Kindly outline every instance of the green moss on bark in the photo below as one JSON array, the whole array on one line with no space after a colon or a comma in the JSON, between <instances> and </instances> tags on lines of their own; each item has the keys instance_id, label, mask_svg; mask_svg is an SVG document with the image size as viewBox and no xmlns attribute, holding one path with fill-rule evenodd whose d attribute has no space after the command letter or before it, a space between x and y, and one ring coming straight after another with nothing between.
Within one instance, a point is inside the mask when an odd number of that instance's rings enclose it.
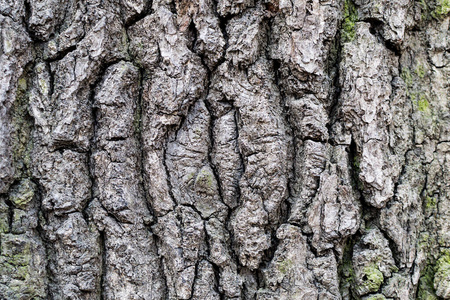
<instances>
[{"instance_id":1,"label":"green moss on bark","mask_svg":"<svg viewBox=\"0 0 450 300\"><path fill-rule=\"evenodd\" d=\"M356 23L358 20L358 13L356 7L352 1L350 0L345 0L344 7L344 16L342 26L342 39L344 43L348 42L353 41L356 35L356 31L355 27Z\"/></svg>"}]
</instances>

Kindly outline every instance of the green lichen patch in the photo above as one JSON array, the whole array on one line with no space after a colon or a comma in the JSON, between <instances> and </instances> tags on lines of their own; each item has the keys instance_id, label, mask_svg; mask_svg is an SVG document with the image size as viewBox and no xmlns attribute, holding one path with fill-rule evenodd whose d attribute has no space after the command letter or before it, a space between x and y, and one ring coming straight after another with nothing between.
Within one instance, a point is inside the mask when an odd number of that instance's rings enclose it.
<instances>
[{"instance_id":1,"label":"green lichen patch","mask_svg":"<svg viewBox=\"0 0 450 300\"><path fill-rule=\"evenodd\" d=\"M211 187L213 183L213 174L206 169L203 168L199 173L196 178L195 183L196 185L200 185L201 184L202 186Z\"/></svg>"},{"instance_id":2,"label":"green lichen patch","mask_svg":"<svg viewBox=\"0 0 450 300\"><path fill-rule=\"evenodd\" d=\"M27 87L27 82L25 78L23 77L21 78L19 78L18 83L18 92L21 92L26 91Z\"/></svg>"},{"instance_id":3,"label":"green lichen patch","mask_svg":"<svg viewBox=\"0 0 450 300\"><path fill-rule=\"evenodd\" d=\"M346 244L343 251L343 256L338 268L339 275L340 281L340 286L341 294L346 294L350 295L352 289L354 285L355 279L355 271L353 267L352 259L353 253L353 249L355 242L351 239L349 239Z\"/></svg>"},{"instance_id":4,"label":"green lichen patch","mask_svg":"<svg viewBox=\"0 0 450 300\"><path fill-rule=\"evenodd\" d=\"M401 75L401 77L405 83L407 87L407 89L410 89L412 87L413 81L413 76L411 72L408 68L403 68L400 77Z\"/></svg>"},{"instance_id":5,"label":"green lichen patch","mask_svg":"<svg viewBox=\"0 0 450 300\"><path fill-rule=\"evenodd\" d=\"M201 139L204 132L199 128L195 128L193 131L194 135L194 139Z\"/></svg>"},{"instance_id":6,"label":"green lichen patch","mask_svg":"<svg viewBox=\"0 0 450 300\"><path fill-rule=\"evenodd\" d=\"M421 21L425 21L429 19L430 14L429 12L429 8L425 0L419 0L415 2L418 3L418 7L420 8L421 12Z\"/></svg>"},{"instance_id":7,"label":"green lichen patch","mask_svg":"<svg viewBox=\"0 0 450 300\"><path fill-rule=\"evenodd\" d=\"M20 181L19 185L15 186L12 190L9 199L17 208L25 209L30 202L31 202L34 197L35 191L35 185L31 180L27 178Z\"/></svg>"},{"instance_id":8,"label":"green lichen patch","mask_svg":"<svg viewBox=\"0 0 450 300\"><path fill-rule=\"evenodd\" d=\"M26 266L30 264L31 258L31 244L24 236L20 235L6 234L1 234L1 254L5 261L9 264L16 266Z\"/></svg>"},{"instance_id":9,"label":"green lichen patch","mask_svg":"<svg viewBox=\"0 0 450 300\"><path fill-rule=\"evenodd\" d=\"M416 66L415 73L419 78L423 79L425 77L426 73L425 67L421 64L419 64Z\"/></svg>"},{"instance_id":10,"label":"green lichen patch","mask_svg":"<svg viewBox=\"0 0 450 300\"><path fill-rule=\"evenodd\" d=\"M426 75L426 69L424 64L417 62L415 69L403 68L400 76L405 83L406 87L406 94L411 100L416 110L424 113L423 116L430 117L432 114L430 106L429 98L425 92L420 89L420 82L422 82Z\"/></svg>"},{"instance_id":11,"label":"green lichen patch","mask_svg":"<svg viewBox=\"0 0 450 300\"><path fill-rule=\"evenodd\" d=\"M438 299L436 295L435 294L434 285L433 287L434 273L434 269L433 265L429 263L426 266L422 272L421 275L419 282L417 297L417 299L422 300L436 300Z\"/></svg>"},{"instance_id":12,"label":"green lichen patch","mask_svg":"<svg viewBox=\"0 0 450 300\"><path fill-rule=\"evenodd\" d=\"M440 286L449 286L450 284L450 250L445 250L447 251L443 251L439 259L437 260L435 269L436 271L434 275L434 288L436 289Z\"/></svg>"},{"instance_id":13,"label":"green lichen patch","mask_svg":"<svg viewBox=\"0 0 450 300\"><path fill-rule=\"evenodd\" d=\"M428 111L429 109L429 103L425 95L421 94L417 103L418 109L419 111L424 112Z\"/></svg>"},{"instance_id":14,"label":"green lichen patch","mask_svg":"<svg viewBox=\"0 0 450 300\"><path fill-rule=\"evenodd\" d=\"M47 95L49 91L49 85L47 81L43 79L39 79L38 82L40 90L45 95Z\"/></svg>"},{"instance_id":15,"label":"green lichen patch","mask_svg":"<svg viewBox=\"0 0 450 300\"><path fill-rule=\"evenodd\" d=\"M421 232L419 236L419 245L420 249L421 249L425 250L429 248L430 244L430 234L427 232Z\"/></svg>"},{"instance_id":16,"label":"green lichen patch","mask_svg":"<svg viewBox=\"0 0 450 300\"><path fill-rule=\"evenodd\" d=\"M435 208L436 208L437 202L436 198L428 196L426 196L425 201L425 207L427 210L431 210Z\"/></svg>"},{"instance_id":17,"label":"green lichen patch","mask_svg":"<svg viewBox=\"0 0 450 300\"><path fill-rule=\"evenodd\" d=\"M0 200L0 233L5 233L9 231L9 206L2 200Z\"/></svg>"},{"instance_id":18,"label":"green lichen patch","mask_svg":"<svg viewBox=\"0 0 450 300\"><path fill-rule=\"evenodd\" d=\"M377 265L375 264L371 264L373 265L368 266L363 269L364 275L363 273L362 279L363 281L357 287L358 290L362 291L373 292L377 292L381 286L384 280L384 278L383 273L379 270Z\"/></svg>"},{"instance_id":19,"label":"green lichen patch","mask_svg":"<svg viewBox=\"0 0 450 300\"><path fill-rule=\"evenodd\" d=\"M436 6L433 12L431 13L434 18L439 19L440 19L446 16L450 11L450 0L437 0L436 2Z\"/></svg>"},{"instance_id":20,"label":"green lichen patch","mask_svg":"<svg viewBox=\"0 0 450 300\"><path fill-rule=\"evenodd\" d=\"M366 282L367 282L370 287L371 287L370 290L374 289L378 290L382 283L383 283L384 277L382 273L378 268L376 265L372 265L365 268L364 267L364 272L367 278Z\"/></svg>"},{"instance_id":21,"label":"green lichen patch","mask_svg":"<svg viewBox=\"0 0 450 300\"><path fill-rule=\"evenodd\" d=\"M419 300L438 300L438 297L436 295L431 293L427 291L419 290L417 298Z\"/></svg>"},{"instance_id":22,"label":"green lichen patch","mask_svg":"<svg viewBox=\"0 0 450 300\"><path fill-rule=\"evenodd\" d=\"M292 267L294 264L292 260L290 259L285 259L278 263L277 268L282 274L286 274Z\"/></svg>"},{"instance_id":23,"label":"green lichen patch","mask_svg":"<svg viewBox=\"0 0 450 300\"><path fill-rule=\"evenodd\" d=\"M397 273L399 270L399 268L397 266L393 265L391 266L389 266L390 271L393 273Z\"/></svg>"},{"instance_id":24,"label":"green lichen patch","mask_svg":"<svg viewBox=\"0 0 450 300\"><path fill-rule=\"evenodd\" d=\"M190 182L193 178L194 180L194 178L196 174L196 172L192 172L188 173L185 177L185 182Z\"/></svg>"},{"instance_id":25,"label":"green lichen patch","mask_svg":"<svg viewBox=\"0 0 450 300\"><path fill-rule=\"evenodd\" d=\"M421 16L421 21L430 21L431 19L432 18L436 20L440 20L444 18L450 11L450 0L437 0L433 1L425 0L417 0L418 6L421 10L422 11Z\"/></svg>"},{"instance_id":26,"label":"green lichen patch","mask_svg":"<svg viewBox=\"0 0 450 300\"><path fill-rule=\"evenodd\" d=\"M408 68L403 68L400 75L405 83L406 87L406 93L413 103L416 109L421 112L426 113L429 117L431 114L430 104L426 94L419 90L418 89L414 82L418 81L424 78L426 74L425 68L422 64L418 64L413 72Z\"/></svg>"},{"instance_id":27,"label":"green lichen patch","mask_svg":"<svg viewBox=\"0 0 450 300\"><path fill-rule=\"evenodd\" d=\"M25 235L19 234L0 234L1 241L0 262L0 294L7 299L44 299L46 283L45 268L42 262L43 257L40 254L34 241ZM38 267L35 263L40 264Z\"/></svg>"},{"instance_id":28,"label":"green lichen patch","mask_svg":"<svg viewBox=\"0 0 450 300\"><path fill-rule=\"evenodd\" d=\"M344 7L344 12L341 35L342 33L342 39L344 43L353 41L356 35L356 32L355 25L358 20L358 13L356 7L352 1L350 0L345 0Z\"/></svg>"},{"instance_id":29,"label":"green lichen patch","mask_svg":"<svg viewBox=\"0 0 450 300\"><path fill-rule=\"evenodd\" d=\"M195 179L194 184L194 185L196 192L210 195L214 194L216 187L216 182L213 174L211 168L204 166L198 173Z\"/></svg>"}]
</instances>

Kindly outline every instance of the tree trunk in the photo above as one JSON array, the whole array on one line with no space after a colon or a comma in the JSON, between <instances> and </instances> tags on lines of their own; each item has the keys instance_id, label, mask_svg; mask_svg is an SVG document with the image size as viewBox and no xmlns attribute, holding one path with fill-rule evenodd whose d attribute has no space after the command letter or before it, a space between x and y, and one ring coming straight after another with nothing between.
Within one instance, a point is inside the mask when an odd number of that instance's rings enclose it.
<instances>
[{"instance_id":1,"label":"tree trunk","mask_svg":"<svg viewBox=\"0 0 450 300\"><path fill-rule=\"evenodd\" d=\"M450 299L450 4L448 0L335 0L90 0L0 0L1 47L0 54L0 299L395 299Z\"/></svg>"}]
</instances>

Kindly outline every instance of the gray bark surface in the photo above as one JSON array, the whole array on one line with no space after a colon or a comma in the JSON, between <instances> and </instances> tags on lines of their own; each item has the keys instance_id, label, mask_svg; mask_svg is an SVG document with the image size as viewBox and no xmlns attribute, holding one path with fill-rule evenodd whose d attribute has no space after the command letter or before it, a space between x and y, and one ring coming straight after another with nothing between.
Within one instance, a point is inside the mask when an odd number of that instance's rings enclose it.
<instances>
[{"instance_id":1,"label":"gray bark surface","mask_svg":"<svg viewBox=\"0 0 450 300\"><path fill-rule=\"evenodd\" d=\"M0 299L252 299L259 300L286 299L431 300L450 298L450 0L109 0L0 0Z\"/></svg>"}]
</instances>

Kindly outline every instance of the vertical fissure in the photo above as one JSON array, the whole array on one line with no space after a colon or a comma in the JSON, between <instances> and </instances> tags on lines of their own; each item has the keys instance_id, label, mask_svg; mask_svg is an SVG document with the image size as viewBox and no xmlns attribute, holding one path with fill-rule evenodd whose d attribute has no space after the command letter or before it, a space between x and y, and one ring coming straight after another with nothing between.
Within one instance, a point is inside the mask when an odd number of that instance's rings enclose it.
<instances>
[{"instance_id":1,"label":"vertical fissure","mask_svg":"<svg viewBox=\"0 0 450 300\"><path fill-rule=\"evenodd\" d=\"M107 271L107 264L106 255L107 257L106 248L107 250L106 243L106 234L105 230L100 230L99 233L100 254L101 258L101 263L100 286L99 284L100 292L100 299L102 300L106 300L107 296L105 290L105 286Z\"/></svg>"},{"instance_id":2,"label":"vertical fissure","mask_svg":"<svg viewBox=\"0 0 450 300\"><path fill-rule=\"evenodd\" d=\"M9 199L5 201L5 202L8 207L8 225L9 231L11 234L12 230L13 222L14 208L12 203Z\"/></svg>"}]
</instances>

